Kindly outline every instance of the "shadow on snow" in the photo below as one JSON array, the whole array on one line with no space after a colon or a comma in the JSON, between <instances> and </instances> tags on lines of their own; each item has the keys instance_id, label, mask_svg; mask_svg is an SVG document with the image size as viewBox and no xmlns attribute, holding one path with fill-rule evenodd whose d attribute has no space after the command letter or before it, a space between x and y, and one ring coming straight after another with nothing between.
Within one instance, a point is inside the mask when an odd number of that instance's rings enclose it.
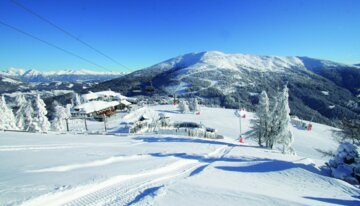
<instances>
[{"instance_id":1,"label":"shadow on snow","mask_svg":"<svg viewBox=\"0 0 360 206\"><path fill-rule=\"evenodd\" d=\"M300 163L295 163L286 161L270 159L266 159L268 160L263 161L260 163L251 165L243 166L220 166L216 167L216 168L227 171L254 173L276 172L277 172L286 170L294 168L300 168L316 174L323 175L324 175L324 172L323 172L314 166L312 165L308 165Z\"/></svg>"},{"instance_id":2,"label":"shadow on snow","mask_svg":"<svg viewBox=\"0 0 360 206\"><path fill-rule=\"evenodd\" d=\"M141 140L148 143L167 142L171 143L175 142L186 143L194 143L209 144L220 145L224 145L232 147L240 146L241 147L247 147L262 148L257 146L243 145L230 143L212 140L210 139L198 138L178 137L136 137L133 139L140 140Z\"/></svg>"},{"instance_id":3,"label":"shadow on snow","mask_svg":"<svg viewBox=\"0 0 360 206\"><path fill-rule=\"evenodd\" d=\"M145 197L149 196L154 197L159 189L160 189L165 185L160 185L162 186L153 187L146 189L143 191L138 195L130 202L126 205L128 206L133 205L144 199Z\"/></svg>"},{"instance_id":4,"label":"shadow on snow","mask_svg":"<svg viewBox=\"0 0 360 206\"><path fill-rule=\"evenodd\" d=\"M310 197L306 196L303 198L315 200L327 203L335 204L340 205L350 205L348 206L352 205L356 206L360 205L360 201L358 200L346 200L331 198L326 198L314 197Z\"/></svg>"}]
</instances>

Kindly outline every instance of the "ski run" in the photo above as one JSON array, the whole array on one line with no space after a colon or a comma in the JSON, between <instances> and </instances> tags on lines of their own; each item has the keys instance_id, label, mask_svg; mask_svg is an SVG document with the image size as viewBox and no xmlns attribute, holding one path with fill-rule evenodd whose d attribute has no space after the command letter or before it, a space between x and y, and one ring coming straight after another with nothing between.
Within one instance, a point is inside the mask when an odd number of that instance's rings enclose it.
<instances>
[{"instance_id":1,"label":"ski run","mask_svg":"<svg viewBox=\"0 0 360 206\"><path fill-rule=\"evenodd\" d=\"M199 113L181 112L175 105L157 105L140 108L129 114L118 113L107 120L108 131L105 136L103 122L88 121L89 131L84 132L84 123L80 121L70 121L70 132L27 133L23 132L0 132L0 205L65 205L69 206L86 205L360 205L359 197L360 189L344 181L330 177L328 170L322 168L330 159L318 151L337 150L338 144L332 137L332 127L314 123L311 131L293 126L291 130L295 140L293 144L296 155L282 154L281 148L268 149L259 147L256 140L251 140L247 137L251 129L251 120L255 118L253 113L246 113L246 117L241 119L244 139L243 143L239 143L239 119L233 109L199 107ZM160 134L149 132L129 135L121 133L122 122L127 122L142 115L157 116L161 113L175 122L195 122L215 129L224 139L213 139L171 134Z\"/></svg>"}]
</instances>

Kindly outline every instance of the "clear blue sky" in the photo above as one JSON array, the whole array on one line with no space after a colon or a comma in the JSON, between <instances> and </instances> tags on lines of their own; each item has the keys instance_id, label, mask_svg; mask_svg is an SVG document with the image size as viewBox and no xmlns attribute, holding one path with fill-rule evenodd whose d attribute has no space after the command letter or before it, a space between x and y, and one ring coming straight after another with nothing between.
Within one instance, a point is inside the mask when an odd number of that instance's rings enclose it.
<instances>
[{"instance_id":1,"label":"clear blue sky","mask_svg":"<svg viewBox=\"0 0 360 206\"><path fill-rule=\"evenodd\" d=\"M229 53L245 53L266 55L307 56L331 60L346 63L360 63L360 0L210 0L63 0L59 1L41 0L16 0L55 23L133 70L146 67L175 56L187 53L211 50L217 50ZM102 70L95 66L46 45L0 25L0 70L12 67L43 70L66 69L85 69ZM115 71L126 70L67 36L18 7L9 0L0 0L0 20L62 47Z\"/></svg>"}]
</instances>

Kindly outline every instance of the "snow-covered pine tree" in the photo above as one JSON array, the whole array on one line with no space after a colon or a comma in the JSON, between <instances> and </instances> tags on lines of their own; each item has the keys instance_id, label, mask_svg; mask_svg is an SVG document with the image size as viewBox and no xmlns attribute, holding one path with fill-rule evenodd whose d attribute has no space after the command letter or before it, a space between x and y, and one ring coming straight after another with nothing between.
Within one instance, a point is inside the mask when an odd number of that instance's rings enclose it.
<instances>
[{"instance_id":1,"label":"snow-covered pine tree","mask_svg":"<svg viewBox=\"0 0 360 206\"><path fill-rule=\"evenodd\" d=\"M9 109L6 103L4 95L2 95L0 99L0 115L1 113L0 120L0 130L3 129L16 129L16 123L14 115L11 109Z\"/></svg>"},{"instance_id":2,"label":"snow-covered pine tree","mask_svg":"<svg viewBox=\"0 0 360 206\"><path fill-rule=\"evenodd\" d=\"M268 145L268 141L269 139L268 134L268 130L271 122L270 121L269 103L269 99L267 93L263 90L259 96L259 103L257 107L256 113L257 119L254 124L254 126L258 140L258 143L261 147L263 142L267 142L266 145Z\"/></svg>"},{"instance_id":3,"label":"snow-covered pine tree","mask_svg":"<svg viewBox=\"0 0 360 206\"><path fill-rule=\"evenodd\" d=\"M72 104L73 106L77 106L81 104L81 99L79 94L78 93L74 93L72 100Z\"/></svg>"},{"instance_id":4,"label":"snow-covered pine tree","mask_svg":"<svg viewBox=\"0 0 360 206\"><path fill-rule=\"evenodd\" d=\"M275 100L269 115L269 122L267 130L267 137L265 141L267 149L268 148L273 149L273 147L276 141L276 137L278 133L279 130L280 120L278 117L279 116L278 105L278 97L274 97Z\"/></svg>"},{"instance_id":5,"label":"snow-covered pine tree","mask_svg":"<svg viewBox=\"0 0 360 206\"><path fill-rule=\"evenodd\" d=\"M71 104L67 104L65 108L66 110L66 116L67 114L66 118L68 119L71 118L71 106L72 108Z\"/></svg>"},{"instance_id":6,"label":"snow-covered pine tree","mask_svg":"<svg viewBox=\"0 0 360 206\"><path fill-rule=\"evenodd\" d=\"M46 115L47 115L47 110L45 106L46 106L43 100L41 99L39 94L38 94L35 99L34 102L34 122L37 123L38 126L40 130L38 131L43 132L47 132L50 126L50 124Z\"/></svg>"},{"instance_id":7,"label":"snow-covered pine tree","mask_svg":"<svg viewBox=\"0 0 360 206\"><path fill-rule=\"evenodd\" d=\"M21 108L19 107L24 104L26 101L26 100L23 94L19 94L21 95L17 95L15 99L15 104L17 108Z\"/></svg>"},{"instance_id":8,"label":"snow-covered pine tree","mask_svg":"<svg viewBox=\"0 0 360 206\"><path fill-rule=\"evenodd\" d=\"M291 145L294 141L294 138L292 133L290 129L290 120L291 122L290 115L290 110L288 102L288 97L289 97L287 84L283 90L280 94L279 96L277 105L276 105L274 118L276 118L274 122L275 124L275 129L276 133L273 137L275 141L281 144L282 144L282 152L285 153L295 154L295 152Z\"/></svg>"},{"instance_id":9,"label":"snow-covered pine tree","mask_svg":"<svg viewBox=\"0 0 360 206\"><path fill-rule=\"evenodd\" d=\"M33 115L34 109L33 111L32 105L30 101L26 102L22 105L20 107L16 113L16 126L20 129L26 131L32 130L37 127L33 124Z\"/></svg>"},{"instance_id":10,"label":"snow-covered pine tree","mask_svg":"<svg viewBox=\"0 0 360 206\"><path fill-rule=\"evenodd\" d=\"M331 171L331 175L336 178L344 180L352 184L359 184L360 180L360 157L358 148L355 145L348 142L341 142L334 156L327 164L330 167Z\"/></svg>"},{"instance_id":11,"label":"snow-covered pine tree","mask_svg":"<svg viewBox=\"0 0 360 206\"><path fill-rule=\"evenodd\" d=\"M189 105L189 110L192 112L196 112L200 110L197 98L193 98Z\"/></svg>"},{"instance_id":12,"label":"snow-covered pine tree","mask_svg":"<svg viewBox=\"0 0 360 206\"><path fill-rule=\"evenodd\" d=\"M188 102L185 100L181 100L179 104L179 109L181 113L189 113L189 109Z\"/></svg>"},{"instance_id":13,"label":"snow-covered pine tree","mask_svg":"<svg viewBox=\"0 0 360 206\"><path fill-rule=\"evenodd\" d=\"M54 118L52 121L52 129L55 131L64 131L66 128L66 124L65 120L67 117L66 108L60 105L57 105L56 107L55 105Z\"/></svg>"},{"instance_id":14,"label":"snow-covered pine tree","mask_svg":"<svg viewBox=\"0 0 360 206\"><path fill-rule=\"evenodd\" d=\"M194 99L196 98L192 98L188 103L189 109L189 111L194 112Z\"/></svg>"}]
</instances>

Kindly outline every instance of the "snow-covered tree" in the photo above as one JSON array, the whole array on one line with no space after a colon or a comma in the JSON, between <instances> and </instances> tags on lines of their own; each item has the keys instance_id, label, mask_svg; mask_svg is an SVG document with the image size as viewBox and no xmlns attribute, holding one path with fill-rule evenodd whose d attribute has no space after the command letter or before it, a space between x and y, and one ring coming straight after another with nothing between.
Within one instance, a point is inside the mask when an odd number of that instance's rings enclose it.
<instances>
[{"instance_id":1,"label":"snow-covered tree","mask_svg":"<svg viewBox=\"0 0 360 206\"><path fill-rule=\"evenodd\" d=\"M338 148L334 157L329 161L327 165L330 167L331 171L331 175L336 178L341 179L348 182L352 184L359 184L360 180L360 160L358 148L354 145L348 142L345 142L340 144Z\"/></svg>"},{"instance_id":2,"label":"snow-covered tree","mask_svg":"<svg viewBox=\"0 0 360 206\"><path fill-rule=\"evenodd\" d=\"M72 104L73 106L77 106L81 104L81 99L79 94L78 93L74 93L72 100Z\"/></svg>"},{"instance_id":3,"label":"snow-covered tree","mask_svg":"<svg viewBox=\"0 0 360 206\"><path fill-rule=\"evenodd\" d=\"M200 110L197 98L193 98L191 102L189 104L189 110L192 112L196 112Z\"/></svg>"},{"instance_id":4,"label":"snow-covered tree","mask_svg":"<svg viewBox=\"0 0 360 206\"><path fill-rule=\"evenodd\" d=\"M26 100L23 94L19 94L21 95L17 95L15 99L15 104L17 108L18 106L18 108L26 102Z\"/></svg>"},{"instance_id":5,"label":"snow-covered tree","mask_svg":"<svg viewBox=\"0 0 360 206\"><path fill-rule=\"evenodd\" d=\"M55 105L54 118L52 121L52 129L55 131L64 131L66 128L66 121L65 121L68 117L67 115L66 108L60 105L57 105L56 107Z\"/></svg>"},{"instance_id":6,"label":"snow-covered tree","mask_svg":"<svg viewBox=\"0 0 360 206\"><path fill-rule=\"evenodd\" d=\"M14 115L11 109L9 109L6 103L4 95L2 95L0 99L0 115L1 113L0 120L0 129L16 129L16 123Z\"/></svg>"},{"instance_id":7,"label":"snow-covered tree","mask_svg":"<svg viewBox=\"0 0 360 206\"><path fill-rule=\"evenodd\" d=\"M189 109L188 102L185 100L181 100L179 104L179 109L181 113L189 113Z\"/></svg>"},{"instance_id":8,"label":"snow-covered tree","mask_svg":"<svg viewBox=\"0 0 360 206\"><path fill-rule=\"evenodd\" d=\"M266 142L267 147L269 144L269 136L268 130L271 123L270 121L269 100L267 93L263 90L259 96L259 103L257 107L256 114L257 118L252 122L253 124L253 128L254 128L256 132L256 136L258 140L258 143L261 147L263 142Z\"/></svg>"},{"instance_id":9,"label":"snow-covered tree","mask_svg":"<svg viewBox=\"0 0 360 206\"><path fill-rule=\"evenodd\" d=\"M34 125L33 120L33 115L34 109L33 111L32 105L30 101L26 102L22 105L20 107L16 113L16 126L20 129L25 131L29 131L31 127L31 130L35 130L33 129L36 128L36 125Z\"/></svg>"},{"instance_id":10,"label":"snow-covered tree","mask_svg":"<svg viewBox=\"0 0 360 206\"><path fill-rule=\"evenodd\" d=\"M267 129L267 136L265 141L267 149L268 148L273 149L274 145L276 141L276 137L279 131L279 125L282 123L278 122L281 120L278 118L279 114L278 116L279 111L277 110L278 108L278 104L277 97L276 97L270 112L268 128Z\"/></svg>"},{"instance_id":11,"label":"snow-covered tree","mask_svg":"<svg viewBox=\"0 0 360 206\"><path fill-rule=\"evenodd\" d=\"M46 106L44 102L40 97L40 95L37 95L34 101L34 122L37 123L38 126L40 130L38 131L43 132L47 132L50 126L50 124L46 115L47 115L47 110L45 106Z\"/></svg>"},{"instance_id":12,"label":"snow-covered tree","mask_svg":"<svg viewBox=\"0 0 360 206\"><path fill-rule=\"evenodd\" d=\"M272 119L273 135L268 137L272 139L272 143L276 142L282 145L282 152L284 153L288 153L295 154L295 152L291 145L294 141L294 138L292 133L290 129L291 124L290 121L291 121L290 116L290 110L288 102L288 98L289 96L288 92L288 88L286 85L283 90L278 97L276 106L272 115L273 121Z\"/></svg>"},{"instance_id":13,"label":"snow-covered tree","mask_svg":"<svg viewBox=\"0 0 360 206\"><path fill-rule=\"evenodd\" d=\"M71 108L72 108L71 104L67 104L65 108L66 110L66 117L67 119L71 118Z\"/></svg>"}]
</instances>

